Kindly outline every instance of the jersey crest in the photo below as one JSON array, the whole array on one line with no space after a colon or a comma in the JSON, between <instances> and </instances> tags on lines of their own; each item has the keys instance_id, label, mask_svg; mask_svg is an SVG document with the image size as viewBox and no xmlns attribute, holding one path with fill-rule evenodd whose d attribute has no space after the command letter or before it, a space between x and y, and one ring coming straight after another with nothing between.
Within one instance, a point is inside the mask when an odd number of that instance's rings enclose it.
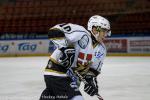
<instances>
[{"instance_id":1,"label":"jersey crest","mask_svg":"<svg viewBox=\"0 0 150 100\"><path fill-rule=\"evenodd\" d=\"M89 42L89 39L87 35L83 35L83 36L78 42L79 46L83 49L85 49L87 46Z\"/></svg>"}]
</instances>

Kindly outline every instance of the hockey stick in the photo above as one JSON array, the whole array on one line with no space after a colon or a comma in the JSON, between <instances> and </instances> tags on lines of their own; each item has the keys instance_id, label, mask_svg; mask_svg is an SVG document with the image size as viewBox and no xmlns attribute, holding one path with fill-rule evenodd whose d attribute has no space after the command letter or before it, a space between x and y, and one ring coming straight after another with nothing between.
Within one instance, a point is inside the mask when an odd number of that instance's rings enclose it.
<instances>
[{"instance_id":1,"label":"hockey stick","mask_svg":"<svg viewBox=\"0 0 150 100\"><path fill-rule=\"evenodd\" d=\"M78 76L83 82L84 84L88 84L88 82L82 77L83 76L79 74L78 71L75 71L75 72ZM99 100L104 100L101 96L101 95L97 93L96 95Z\"/></svg>"}]
</instances>

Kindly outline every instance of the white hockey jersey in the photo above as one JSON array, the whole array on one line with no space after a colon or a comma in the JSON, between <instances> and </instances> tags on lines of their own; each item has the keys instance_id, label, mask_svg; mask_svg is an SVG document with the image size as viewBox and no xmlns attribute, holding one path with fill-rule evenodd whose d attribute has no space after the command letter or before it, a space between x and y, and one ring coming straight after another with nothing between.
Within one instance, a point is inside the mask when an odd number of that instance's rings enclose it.
<instances>
[{"instance_id":1,"label":"white hockey jersey","mask_svg":"<svg viewBox=\"0 0 150 100\"><path fill-rule=\"evenodd\" d=\"M92 42L91 35L85 28L79 25L68 23L70 24L59 24L53 27L54 28L58 29L64 32L65 36L64 38L58 39L51 39L54 44L55 44L57 48L52 54L49 58L54 60L52 61L59 62L59 60L61 53L59 50L59 48L66 47L71 45L74 46L76 52L75 59L75 60L71 67L76 67L77 63L79 63L83 65L89 61L92 61L92 63L90 67L100 72L103 62L104 58L106 55L106 49L104 45L105 44L98 44L94 47Z\"/></svg>"}]
</instances>

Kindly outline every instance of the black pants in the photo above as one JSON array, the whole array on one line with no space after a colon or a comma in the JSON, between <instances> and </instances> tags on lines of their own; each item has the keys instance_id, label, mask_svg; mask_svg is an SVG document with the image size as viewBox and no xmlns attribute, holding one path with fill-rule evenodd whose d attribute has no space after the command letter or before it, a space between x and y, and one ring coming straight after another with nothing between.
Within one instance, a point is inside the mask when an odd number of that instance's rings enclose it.
<instances>
[{"instance_id":1,"label":"black pants","mask_svg":"<svg viewBox=\"0 0 150 100\"><path fill-rule=\"evenodd\" d=\"M61 77L48 75L44 75L45 82L46 84L46 88L42 93L40 99L41 100L69 100L73 97L79 95L81 95L80 91L79 91L77 86L74 83L71 78L67 77Z\"/></svg>"}]
</instances>

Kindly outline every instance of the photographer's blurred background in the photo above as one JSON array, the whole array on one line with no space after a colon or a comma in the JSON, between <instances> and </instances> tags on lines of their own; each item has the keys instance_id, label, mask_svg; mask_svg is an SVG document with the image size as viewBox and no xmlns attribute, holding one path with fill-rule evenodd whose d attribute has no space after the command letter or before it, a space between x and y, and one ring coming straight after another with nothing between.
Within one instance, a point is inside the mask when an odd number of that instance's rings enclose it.
<instances>
[{"instance_id":1,"label":"photographer's blurred background","mask_svg":"<svg viewBox=\"0 0 150 100\"><path fill-rule=\"evenodd\" d=\"M54 26L55 24L64 23L73 23L77 24L82 25L86 28L88 19L93 15L98 14L105 17L109 19L111 23L112 36L108 38L105 42L108 49L108 55L123 56L150 56L150 0L0 0L0 56L13 56L44 55L48 55L51 51L51 50L55 48L51 42L47 38L48 31L50 27ZM55 35L59 36L59 34L50 34Z\"/></svg>"}]
</instances>

